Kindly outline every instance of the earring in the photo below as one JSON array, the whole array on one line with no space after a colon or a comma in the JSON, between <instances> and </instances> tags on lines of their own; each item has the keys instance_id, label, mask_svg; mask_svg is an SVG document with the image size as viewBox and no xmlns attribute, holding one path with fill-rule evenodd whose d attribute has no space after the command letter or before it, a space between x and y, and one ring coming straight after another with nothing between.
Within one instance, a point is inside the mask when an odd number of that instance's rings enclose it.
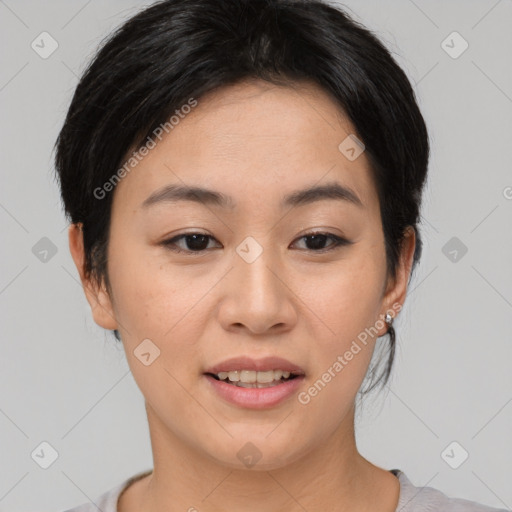
<instances>
[{"instance_id":1,"label":"earring","mask_svg":"<svg viewBox=\"0 0 512 512\"><path fill-rule=\"evenodd\" d=\"M393 317L388 313L386 313L385 317L385 321L388 326L391 327L393 323Z\"/></svg>"}]
</instances>

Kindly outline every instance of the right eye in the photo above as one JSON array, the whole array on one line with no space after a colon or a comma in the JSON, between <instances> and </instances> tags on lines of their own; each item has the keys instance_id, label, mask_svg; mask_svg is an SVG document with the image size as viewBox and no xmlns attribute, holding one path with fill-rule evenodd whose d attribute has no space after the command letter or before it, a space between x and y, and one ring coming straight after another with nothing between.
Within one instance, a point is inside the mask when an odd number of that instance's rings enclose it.
<instances>
[{"instance_id":1,"label":"right eye","mask_svg":"<svg viewBox=\"0 0 512 512\"><path fill-rule=\"evenodd\" d=\"M185 252L190 253L200 253L206 251L209 239L215 240L214 238L203 233L193 232L185 233L164 241L160 244L174 252L179 253ZM178 247L177 243L184 240L186 245L190 248L185 247L184 249Z\"/></svg>"}]
</instances>

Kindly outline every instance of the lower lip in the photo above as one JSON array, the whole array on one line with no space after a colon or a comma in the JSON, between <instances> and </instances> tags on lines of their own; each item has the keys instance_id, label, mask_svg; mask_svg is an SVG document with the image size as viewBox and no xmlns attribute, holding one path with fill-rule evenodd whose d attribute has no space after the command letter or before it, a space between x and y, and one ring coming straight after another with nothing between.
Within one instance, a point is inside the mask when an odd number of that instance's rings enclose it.
<instances>
[{"instance_id":1,"label":"lower lip","mask_svg":"<svg viewBox=\"0 0 512 512\"><path fill-rule=\"evenodd\" d=\"M272 407L281 403L295 393L301 386L304 379L303 375L294 378L277 385L265 388L247 388L241 387L218 380L211 376L205 374L205 376L213 388L222 398L231 403L238 406L253 409L263 409Z\"/></svg>"}]
</instances>

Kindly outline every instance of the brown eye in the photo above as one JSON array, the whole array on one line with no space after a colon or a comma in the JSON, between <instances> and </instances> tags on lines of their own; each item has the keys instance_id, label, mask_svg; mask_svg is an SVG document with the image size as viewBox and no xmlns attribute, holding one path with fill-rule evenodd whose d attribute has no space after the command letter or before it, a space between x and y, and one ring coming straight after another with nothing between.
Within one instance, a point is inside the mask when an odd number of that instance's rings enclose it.
<instances>
[{"instance_id":1,"label":"brown eye","mask_svg":"<svg viewBox=\"0 0 512 512\"><path fill-rule=\"evenodd\" d=\"M353 242L341 237L329 233L319 232L304 235L297 240L307 240L306 245L306 250L310 250L314 252L327 252L336 248L340 246L352 244ZM330 239L332 243L326 247L325 246L326 242Z\"/></svg>"},{"instance_id":2,"label":"brown eye","mask_svg":"<svg viewBox=\"0 0 512 512\"><path fill-rule=\"evenodd\" d=\"M209 240L214 238L208 235L200 233L185 233L172 238L161 243L165 246L165 247L175 252L179 253L183 252L196 253L204 252L207 248ZM183 249L177 246L177 243L184 240L186 247Z\"/></svg>"}]
</instances>

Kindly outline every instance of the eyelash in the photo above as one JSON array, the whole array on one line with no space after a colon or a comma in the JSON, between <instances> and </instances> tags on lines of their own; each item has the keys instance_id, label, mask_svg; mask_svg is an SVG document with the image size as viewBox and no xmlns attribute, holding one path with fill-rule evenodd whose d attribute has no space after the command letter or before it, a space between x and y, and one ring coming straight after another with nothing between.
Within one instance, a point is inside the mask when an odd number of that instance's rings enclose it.
<instances>
[{"instance_id":1,"label":"eyelash","mask_svg":"<svg viewBox=\"0 0 512 512\"><path fill-rule=\"evenodd\" d=\"M203 254L209 249L205 249L197 251L186 250L180 249L176 246L176 242L187 237L198 235L206 237L210 239L215 239L212 236L198 232L188 232L190 233L185 233L164 241L159 244L170 250L177 253L188 253L195 256ZM350 245L354 242L327 232L311 232L313 233L308 233L298 238L298 240L313 236L326 236L335 242L327 248L317 250L309 249L305 249L306 251L310 251L314 253L326 253L346 245Z\"/></svg>"}]
</instances>

